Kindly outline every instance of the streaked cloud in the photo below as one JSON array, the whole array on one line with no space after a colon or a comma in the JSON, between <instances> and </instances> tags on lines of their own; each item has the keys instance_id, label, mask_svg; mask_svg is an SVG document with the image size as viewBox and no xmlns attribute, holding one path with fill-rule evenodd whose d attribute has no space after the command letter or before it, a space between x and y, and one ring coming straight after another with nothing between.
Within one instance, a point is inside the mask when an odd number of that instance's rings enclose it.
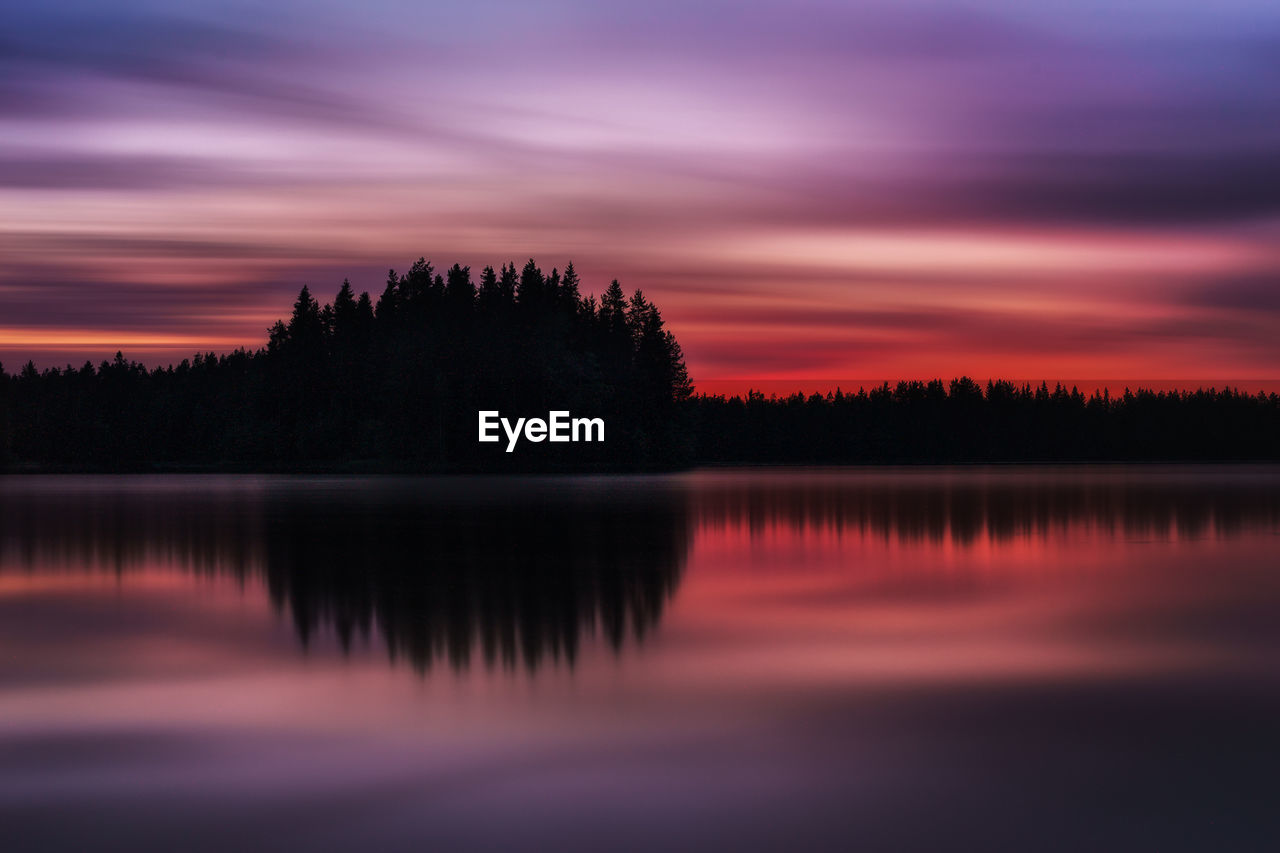
<instances>
[{"instance_id":1,"label":"streaked cloud","mask_svg":"<svg viewBox=\"0 0 1280 853\"><path fill-rule=\"evenodd\" d=\"M1273 323L1280 250L1280 9L1260 2L1130 4L977 2L664 2L622 5L563 2L227 4L124 1L108 9L92 2L10 3L0 18L0 359L48 362L128 345L153 361L238 342L253 346L302 281L327 294L344 278L376 292L388 266L402 267L420 255L479 266L535 256L548 267L574 260L592 290L616 276L656 298L684 343L695 377L990 373L1201 378L1280 375Z\"/></svg>"}]
</instances>

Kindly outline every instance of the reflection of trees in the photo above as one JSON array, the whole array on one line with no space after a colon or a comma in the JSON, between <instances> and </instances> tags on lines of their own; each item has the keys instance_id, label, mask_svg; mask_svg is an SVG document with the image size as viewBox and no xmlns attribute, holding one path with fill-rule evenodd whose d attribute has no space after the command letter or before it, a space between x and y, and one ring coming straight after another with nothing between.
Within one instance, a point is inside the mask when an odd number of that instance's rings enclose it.
<instances>
[{"instance_id":1,"label":"reflection of trees","mask_svg":"<svg viewBox=\"0 0 1280 853\"><path fill-rule=\"evenodd\" d=\"M392 654L425 669L441 658L465 667L477 653L489 664L537 666L549 659L574 660L583 634L601 633L615 649L653 628L677 583L688 548L687 514L671 492L642 487L624 496L572 481L329 481L247 481L247 486L224 480L195 481L189 490L175 487L183 481L43 480L30 490L14 479L0 489L0 566L92 565L124 572L158 559L177 563L197 572L264 576L273 602L289 613L304 643L318 628L332 627L345 646L355 634L379 633Z\"/></svg>"},{"instance_id":2,"label":"reflection of trees","mask_svg":"<svg viewBox=\"0 0 1280 853\"><path fill-rule=\"evenodd\" d=\"M667 502L550 501L528 494L529 500L451 503L431 501L366 505L349 512L326 502L308 506L284 499L269 507L271 533L266 539L267 582L274 602L288 607L304 640L317 622L333 624L343 641L378 624L392 652L422 667L442 655L455 665L465 665L476 648L488 663L521 661L532 668L548 657L574 660L582 633L600 631L615 648L653 628L674 586L688 546L685 513Z\"/></svg>"},{"instance_id":3,"label":"reflection of trees","mask_svg":"<svg viewBox=\"0 0 1280 853\"><path fill-rule=\"evenodd\" d=\"M1280 469L1238 469L1226 476L1220 469L1193 467L1182 468L938 469L855 469L816 471L778 471L766 476L733 472L699 474L691 505L698 525L744 527L753 531L776 525L798 529L829 529L871 533L904 541L970 541L986 536L998 541L1026 535L1043 535L1069 527L1089 526L1131 534L1196 536L1211 533L1227 535L1254 524L1280 525Z\"/></svg>"},{"instance_id":4,"label":"reflection of trees","mask_svg":"<svg viewBox=\"0 0 1280 853\"><path fill-rule=\"evenodd\" d=\"M1227 476L1213 469L1013 469L704 472L656 479L552 479L308 480L236 478L0 478L0 570L94 567L123 572L151 563L179 564L196 573L264 578L273 603L288 614L304 643L319 630L332 629L345 646L355 635L379 635L394 656L424 669L436 663L537 666L550 660L573 661L584 636L599 634L616 649L654 627L683 570L693 527L835 529L914 541L1002 539L1087 527L1144 535L1228 535L1252 526L1280 527L1280 471L1240 468Z\"/></svg>"}]
</instances>

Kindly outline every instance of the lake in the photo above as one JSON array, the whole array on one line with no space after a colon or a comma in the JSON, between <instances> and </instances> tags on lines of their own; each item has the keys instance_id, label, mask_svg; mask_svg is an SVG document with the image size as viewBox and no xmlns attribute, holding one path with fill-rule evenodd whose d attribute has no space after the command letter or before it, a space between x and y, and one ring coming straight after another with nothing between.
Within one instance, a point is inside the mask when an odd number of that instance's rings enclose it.
<instances>
[{"instance_id":1,"label":"lake","mask_svg":"<svg viewBox=\"0 0 1280 853\"><path fill-rule=\"evenodd\" d=\"M663 476L532 478L346 478L211 476L0 477L0 850L840 849L1275 850L1280 829L1280 467L1177 467L710 470Z\"/></svg>"}]
</instances>

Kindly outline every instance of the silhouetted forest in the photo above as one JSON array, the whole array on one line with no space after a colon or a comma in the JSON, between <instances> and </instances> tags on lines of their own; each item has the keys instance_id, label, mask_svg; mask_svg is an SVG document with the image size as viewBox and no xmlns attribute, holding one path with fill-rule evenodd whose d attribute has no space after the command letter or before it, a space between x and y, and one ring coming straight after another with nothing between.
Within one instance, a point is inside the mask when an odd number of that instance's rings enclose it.
<instances>
[{"instance_id":1,"label":"silhouetted forest","mask_svg":"<svg viewBox=\"0 0 1280 853\"><path fill-rule=\"evenodd\" d=\"M680 348L655 306L637 290L628 298L615 280L599 298L581 295L574 265L546 274L534 263L485 268L476 283L469 268L455 265L442 275L421 258L403 276L391 270L377 302L345 281L332 302L322 306L304 286L289 318L271 327L266 348L196 356L177 365L150 370L118 353L114 361L38 371L30 362L14 378L0 374L0 398L7 398L9 415L0 417L0 451L13 464L52 469L141 469L177 466L241 469L494 470L600 470L669 468L690 463L693 440L686 403L692 392ZM508 417L546 417L552 409L606 421L605 442L565 444L523 442L515 453L505 453L506 441L485 445L477 442L477 412L496 409Z\"/></svg>"},{"instance_id":2,"label":"silhouetted forest","mask_svg":"<svg viewBox=\"0 0 1280 853\"><path fill-rule=\"evenodd\" d=\"M699 439L695 456L701 464L763 463L786 464L951 463L1063 461L1235 461L1280 459L1280 394L1244 393L1233 389L1159 392L1140 390L1115 396L1105 391L1086 396L1077 389L992 381L984 386L964 377L950 381L904 382L856 392L768 397L754 392L742 397L699 396L695 401Z\"/></svg>"},{"instance_id":3,"label":"silhouetted forest","mask_svg":"<svg viewBox=\"0 0 1280 853\"><path fill-rule=\"evenodd\" d=\"M403 276L391 271L377 301L344 283L331 303L321 305L304 286L289 318L271 326L264 349L202 354L175 366L149 369L118 354L113 361L39 371L30 362L14 377L0 369L0 470L269 470L432 471L655 470L699 464L811 464L1280 459L1280 395L1223 390L1083 394L1076 389L954 379L783 398L694 396L680 347L658 310L639 290L627 297L616 279L600 298L582 295L573 264L545 275L535 262L484 269L476 283L468 267L455 265L442 275L421 258ZM521 443L509 454L505 442L477 442L477 413L493 409L508 417L545 417L552 409L605 421L604 443Z\"/></svg>"}]
</instances>

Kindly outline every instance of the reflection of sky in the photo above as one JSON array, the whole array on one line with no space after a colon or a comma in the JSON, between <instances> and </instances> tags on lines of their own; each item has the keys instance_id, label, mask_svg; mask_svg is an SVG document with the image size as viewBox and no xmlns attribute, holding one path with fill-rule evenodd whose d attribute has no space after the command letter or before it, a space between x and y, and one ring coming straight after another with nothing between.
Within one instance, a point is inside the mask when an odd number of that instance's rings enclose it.
<instances>
[{"instance_id":1,"label":"reflection of sky","mask_svg":"<svg viewBox=\"0 0 1280 853\"><path fill-rule=\"evenodd\" d=\"M120 534L113 525L71 531L60 549L16 526L0 549L0 817L12 849L86 849L104 838L128 848L259 849L284 837L313 849L790 849L849 849L849 837L885 840L868 849L936 850L960 836L982 849L1013 849L1052 826L1040 849L1080 850L1098 836L1143 838L1137 848L1263 850L1261 828L1274 828L1274 723L1279 703L1275 500L1249 500L1252 488L1274 496L1275 471L1074 470L1065 472L700 473L685 478L695 530L686 573L659 626L640 643L587 643L575 667L438 669L422 674L389 663L375 636L341 655L333 631L318 631L304 652L255 570L242 575L155 535L148 548L79 547ZM243 546L218 540L210 512L185 533L214 553ZM68 515L84 511L83 495L66 486ZM163 499L183 496L179 477L165 483Z\"/></svg>"},{"instance_id":2,"label":"reflection of sky","mask_svg":"<svg viewBox=\"0 0 1280 853\"><path fill-rule=\"evenodd\" d=\"M1109 3L786 3L456 3L183 4L129 1L106 8L93 3L11 3L0 16L0 351L9 366L33 353L44 363L125 349L150 360L256 341L302 279L330 292L345 276L376 292L389 264L402 267L419 254L478 265L535 255L548 267L573 259L594 290L614 275L653 294L683 341L695 377L888 376L952 373L1155 378L1273 377L1279 374L1276 226L1280 200L1280 16L1273 4Z\"/></svg>"}]
</instances>

